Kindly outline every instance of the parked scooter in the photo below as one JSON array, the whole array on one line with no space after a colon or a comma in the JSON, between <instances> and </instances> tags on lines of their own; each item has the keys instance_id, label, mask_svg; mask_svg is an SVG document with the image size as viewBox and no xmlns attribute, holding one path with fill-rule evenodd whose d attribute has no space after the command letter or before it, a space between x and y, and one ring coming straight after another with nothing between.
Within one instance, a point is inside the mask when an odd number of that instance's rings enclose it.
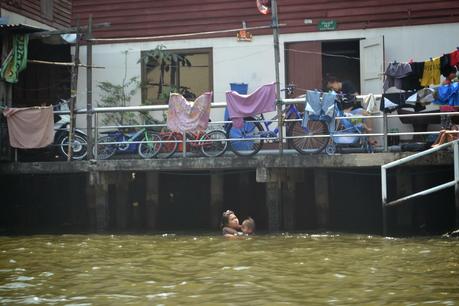
<instances>
[{"instance_id":1,"label":"parked scooter","mask_svg":"<svg viewBox=\"0 0 459 306\"><path fill-rule=\"evenodd\" d=\"M54 131L55 131L53 147L56 149L55 152L58 157L66 159L68 158L68 153L70 121L71 119L69 114L58 114L54 113ZM72 159L77 160L81 160L85 158L87 154L87 137L86 133L79 129L75 129L72 141ZM68 102L70 101L61 99L59 103L53 106L54 111L69 111Z\"/></svg>"}]
</instances>

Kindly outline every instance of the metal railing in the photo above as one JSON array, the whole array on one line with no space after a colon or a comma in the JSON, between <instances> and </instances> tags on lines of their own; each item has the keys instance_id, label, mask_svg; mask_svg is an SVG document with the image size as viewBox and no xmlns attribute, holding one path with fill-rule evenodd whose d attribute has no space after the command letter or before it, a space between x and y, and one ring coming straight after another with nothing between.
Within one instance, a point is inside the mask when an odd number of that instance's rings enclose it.
<instances>
[{"instance_id":1,"label":"metal railing","mask_svg":"<svg viewBox=\"0 0 459 306\"><path fill-rule=\"evenodd\" d=\"M361 133L350 133L335 135L329 134L317 135L319 134L294 136L290 135L278 135L275 137L263 137L263 140L281 141L302 138L314 138L349 137L383 137L383 150L388 152L388 137L393 136L418 135L437 135L441 131L407 132L389 132L388 119L395 118L411 117L415 118L420 117L429 117L445 115L452 116L458 116L459 112L436 112L434 113L393 114L363 115L359 116L355 115L351 117L335 117L335 120L346 119L364 119L383 120L383 129L381 132ZM168 110L168 105L150 105L148 106L107 107L96 107L89 111L82 109L76 111L76 115L81 115L91 113L94 121L93 130L86 133L92 133L94 141L95 151L91 148L87 148L89 152L93 152L97 154L98 139L101 130L125 128L151 128L166 127L166 124L146 124L142 125L106 126L99 125L100 116L107 113L132 112L158 112ZM293 104L305 104L304 98L297 98L295 99L283 99L279 102L284 105ZM184 158L186 155L186 144L195 141L182 136L182 139L174 142L181 142L183 146L182 151ZM226 108L226 102L216 102L211 104L211 109ZM302 121L302 119L291 119L285 118L281 121L286 124L290 124L294 122ZM214 122L210 122L210 125L218 125L222 126L231 121L218 121ZM273 122L278 123L279 121L277 117L270 119L265 117L264 122ZM68 111L57 111L56 114L68 114ZM154 141L160 143L167 143L172 141L167 140ZM105 145L114 144L123 144L123 142L111 143L106 142ZM377 100L381 98L381 95L374 95ZM143 143L148 141L131 142L129 143ZM357 96L359 100L365 96ZM226 141L232 141L235 139L226 139Z\"/></svg>"},{"instance_id":2,"label":"metal railing","mask_svg":"<svg viewBox=\"0 0 459 306\"><path fill-rule=\"evenodd\" d=\"M387 219L387 208L391 206L396 206L408 200L423 196L455 186L456 194L459 188L459 140L455 140L421 152L406 157L381 166L381 184L382 200L383 222L383 231L385 236L388 230ZM454 180L407 196L394 200L388 202L387 185L387 170L391 168L395 167L439 151L453 146L454 166Z\"/></svg>"}]
</instances>

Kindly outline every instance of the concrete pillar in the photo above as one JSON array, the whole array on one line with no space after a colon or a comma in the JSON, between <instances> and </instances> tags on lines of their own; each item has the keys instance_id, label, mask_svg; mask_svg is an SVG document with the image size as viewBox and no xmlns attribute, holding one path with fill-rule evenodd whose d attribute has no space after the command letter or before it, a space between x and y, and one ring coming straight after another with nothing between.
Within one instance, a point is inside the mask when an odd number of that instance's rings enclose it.
<instances>
[{"instance_id":1,"label":"concrete pillar","mask_svg":"<svg viewBox=\"0 0 459 306\"><path fill-rule=\"evenodd\" d=\"M240 173L239 175L238 190L238 194L240 206L240 210L236 214L241 218L240 222L249 215L250 207L251 204L253 206L251 192L252 194L253 190L251 190L250 182L249 173Z\"/></svg>"},{"instance_id":2,"label":"concrete pillar","mask_svg":"<svg viewBox=\"0 0 459 306\"><path fill-rule=\"evenodd\" d=\"M280 230L281 226L281 212L282 190L282 184L280 180L276 182L266 182L266 203L268 211L268 227L269 231L275 232Z\"/></svg>"},{"instance_id":3,"label":"concrete pillar","mask_svg":"<svg viewBox=\"0 0 459 306\"><path fill-rule=\"evenodd\" d=\"M221 215L223 207L224 185L224 178L222 174L214 173L212 175L211 173L210 184L210 221L209 223L212 229L218 229L220 225Z\"/></svg>"},{"instance_id":4,"label":"concrete pillar","mask_svg":"<svg viewBox=\"0 0 459 306\"><path fill-rule=\"evenodd\" d=\"M325 229L329 228L330 224L330 215L329 192L329 186L328 173L327 169L314 169L314 181L315 195L317 218L317 222L319 229Z\"/></svg>"},{"instance_id":5,"label":"concrete pillar","mask_svg":"<svg viewBox=\"0 0 459 306\"><path fill-rule=\"evenodd\" d=\"M266 202L268 213L268 227L269 231L278 231L281 229L282 217L282 199L283 201L282 188L283 174L285 173L284 169L256 168L256 181L259 183L266 183L265 187L266 189Z\"/></svg>"},{"instance_id":6,"label":"concrete pillar","mask_svg":"<svg viewBox=\"0 0 459 306\"><path fill-rule=\"evenodd\" d=\"M146 202L145 200L146 208L146 225L147 229L152 230L157 229L157 222L159 202L159 172L147 172L145 176L146 188L145 187L146 193Z\"/></svg>"},{"instance_id":7,"label":"concrete pillar","mask_svg":"<svg viewBox=\"0 0 459 306\"><path fill-rule=\"evenodd\" d=\"M105 174L98 172L90 172L88 176L87 192L89 213L90 215L90 227L98 231L103 231L107 230L109 222L108 221L108 186Z\"/></svg>"},{"instance_id":8,"label":"concrete pillar","mask_svg":"<svg viewBox=\"0 0 459 306\"><path fill-rule=\"evenodd\" d=\"M296 196L296 189L297 183L304 181L304 169L285 169L285 174L281 176L283 178L282 195L283 193L282 205L283 227L286 231L291 231L295 229L296 202L298 200Z\"/></svg>"},{"instance_id":9,"label":"concrete pillar","mask_svg":"<svg viewBox=\"0 0 459 306\"><path fill-rule=\"evenodd\" d=\"M125 173L118 173L114 179L115 189L115 200L114 198L115 204L115 225L117 229L121 230L125 230L128 224L127 220L128 218L129 184L129 175Z\"/></svg>"},{"instance_id":10,"label":"concrete pillar","mask_svg":"<svg viewBox=\"0 0 459 306\"><path fill-rule=\"evenodd\" d=\"M397 207L396 212L396 218L398 227L404 232L411 230L413 226L413 201L409 200L402 203ZM396 168L396 192L397 198L399 198L413 194L413 181L411 177L409 169L405 168Z\"/></svg>"}]
</instances>

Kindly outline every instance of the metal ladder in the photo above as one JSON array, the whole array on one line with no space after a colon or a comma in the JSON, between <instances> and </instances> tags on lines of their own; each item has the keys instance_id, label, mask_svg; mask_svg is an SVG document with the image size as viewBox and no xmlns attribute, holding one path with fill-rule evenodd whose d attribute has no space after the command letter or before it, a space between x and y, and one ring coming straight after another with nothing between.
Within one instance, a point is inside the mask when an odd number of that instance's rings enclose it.
<instances>
[{"instance_id":1,"label":"metal ladder","mask_svg":"<svg viewBox=\"0 0 459 306\"><path fill-rule=\"evenodd\" d=\"M427 150L409 156L389 163L381 166L381 180L382 202L383 226L383 234L387 235L387 207L398 205L407 200L430 194L454 186L457 195L459 191L459 140L455 140ZM396 166L398 166L422 157L444 149L449 147L453 147L454 165L454 180L404 197L388 202L387 199L387 170ZM456 209L458 209L457 202L456 204ZM457 211L455 215L459 215Z\"/></svg>"}]
</instances>

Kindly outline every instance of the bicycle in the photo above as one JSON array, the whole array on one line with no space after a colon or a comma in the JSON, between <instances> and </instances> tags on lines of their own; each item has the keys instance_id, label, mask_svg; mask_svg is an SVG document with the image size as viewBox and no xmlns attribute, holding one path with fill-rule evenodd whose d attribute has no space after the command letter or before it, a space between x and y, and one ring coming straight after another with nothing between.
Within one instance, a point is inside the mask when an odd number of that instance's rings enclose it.
<instances>
[{"instance_id":1,"label":"bicycle","mask_svg":"<svg viewBox=\"0 0 459 306\"><path fill-rule=\"evenodd\" d=\"M279 131L278 127L271 131L270 126L277 118L277 115L267 121L263 114L253 117L245 117L242 129L234 128L231 122L226 125L226 136L229 140L229 147L236 155L244 157L249 157L254 155L261 150L265 141L268 140L278 141ZM324 135L328 134L328 127L323 121L309 121L306 128L302 127L301 121L304 115L297 109L296 104L290 104L281 112L285 119L292 120L287 122L286 136L291 138L287 138L287 144L302 154L321 152L328 144L328 137L314 137L306 138L302 136L308 135L312 136L317 135ZM282 91L286 91L289 96L293 94L295 88L294 84L290 84ZM259 122L263 122L264 126Z\"/></svg>"},{"instance_id":2,"label":"bicycle","mask_svg":"<svg viewBox=\"0 0 459 306\"><path fill-rule=\"evenodd\" d=\"M106 135L99 138L97 145L97 157L102 160L107 159L118 153L133 153L137 152L143 159L153 158L158 154L161 148L161 137L155 132L146 128L142 128L139 130L131 133L124 128L118 128L116 131L101 132ZM94 154L96 157L96 151L94 146Z\"/></svg>"},{"instance_id":3,"label":"bicycle","mask_svg":"<svg viewBox=\"0 0 459 306\"><path fill-rule=\"evenodd\" d=\"M227 148L226 133L221 130L213 130L206 132L188 132L184 134L187 140L186 152L198 152L207 157L216 157L221 156L225 152ZM169 158L176 152L183 150L183 134L176 132L161 132L160 135L162 141L164 141L157 156L160 158Z\"/></svg>"}]
</instances>

